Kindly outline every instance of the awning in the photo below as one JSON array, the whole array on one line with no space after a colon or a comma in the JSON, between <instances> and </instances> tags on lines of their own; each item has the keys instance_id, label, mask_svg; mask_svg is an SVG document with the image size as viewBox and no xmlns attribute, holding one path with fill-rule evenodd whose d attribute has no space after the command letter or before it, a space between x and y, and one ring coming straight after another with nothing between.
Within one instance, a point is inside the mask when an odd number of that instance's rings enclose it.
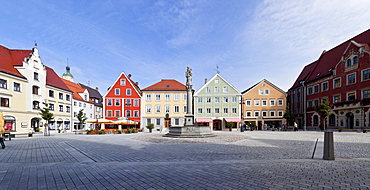
<instances>
[{"instance_id":1,"label":"awning","mask_svg":"<svg viewBox=\"0 0 370 190\"><path fill-rule=\"evenodd\" d=\"M239 122L237 123L242 122L240 118L223 118L227 121L225 122Z\"/></svg>"},{"instance_id":2,"label":"awning","mask_svg":"<svg viewBox=\"0 0 370 190\"><path fill-rule=\"evenodd\" d=\"M209 118L196 118L196 123L209 123L213 121Z\"/></svg>"}]
</instances>

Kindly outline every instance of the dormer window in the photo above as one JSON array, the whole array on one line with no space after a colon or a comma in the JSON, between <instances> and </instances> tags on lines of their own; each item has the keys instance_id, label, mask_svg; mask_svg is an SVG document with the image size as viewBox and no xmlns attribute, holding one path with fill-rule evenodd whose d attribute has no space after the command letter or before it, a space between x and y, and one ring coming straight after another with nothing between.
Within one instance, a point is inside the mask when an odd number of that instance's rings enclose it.
<instances>
[{"instance_id":1,"label":"dormer window","mask_svg":"<svg viewBox=\"0 0 370 190\"><path fill-rule=\"evenodd\" d=\"M317 76L320 76L321 73L318 73Z\"/></svg>"},{"instance_id":2,"label":"dormer window","mask_svg":"<svg viewBox=\"0 0 370 190\"><path fill-rule=\"evenodd\" d=\"M347 67L349 67L353 64L352 63L351 59L348 59L347 62Z\"/></svg>"},{"instance_id":3,"label":"dormer window","mask_svg":"<svg viewBox=\"0 0 370 190\"><path fill-rule=\"evenodd\" d=\"M356 64L358 64L358 56L355 56L353 59L353 65Z\"/></svg>"}]
</instances>

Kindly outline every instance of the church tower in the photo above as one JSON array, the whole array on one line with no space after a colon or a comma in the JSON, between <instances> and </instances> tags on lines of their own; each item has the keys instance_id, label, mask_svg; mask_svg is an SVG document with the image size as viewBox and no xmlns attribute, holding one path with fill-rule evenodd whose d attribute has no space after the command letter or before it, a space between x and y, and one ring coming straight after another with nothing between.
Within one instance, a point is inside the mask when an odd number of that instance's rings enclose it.
<instances>
[{"instance_id":1,"label":"church tower","mask_svg":"<svg viewBox=\"0 0 370 190\"><path fill-rule=\"evenodd\" d=\"M62 75L62 78L72 82L74 82L74 78L72 74L70 72L70 68L67 64L66 68L66 72Z\"/></svg>"}]
</instances>

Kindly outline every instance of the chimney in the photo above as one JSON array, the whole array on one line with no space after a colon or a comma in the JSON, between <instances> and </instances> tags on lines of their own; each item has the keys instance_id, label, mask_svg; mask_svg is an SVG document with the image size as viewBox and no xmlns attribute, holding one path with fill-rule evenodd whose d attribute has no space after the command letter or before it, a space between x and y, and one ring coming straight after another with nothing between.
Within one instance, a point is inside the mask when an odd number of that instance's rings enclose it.
<instances>
[{"instance_id":1,"label":"chimney","mask_svg":"<svg viewBox=\"0 0 370 190\"><path fill-rule=\"evenodd\" d=\"M136 82L136 85L139 86L139 84L140 83Z\"/></svg>"},{"instance_id":2,"label":"chimney","mask_svg":"<svg viewBox=\"0 0 370 190\"><path fill-rule=\"evenodd\" d=\"M131 78L132 75L130 74L128 74L128 78Z\"/></svg>"},{"instance_id":3,"label":"chimney","mask_svg":"<svg viewBox=\"0 0 370 190\"><path fill-rule=\"evenodd\" d=\"M95 91L99 91L99 88L98 87L94 88L97 90Z\"/></svg>"},{"instance_id":4,"label":"chimney","mask_svg":"<svg viewBox=\"0 0 370 190\"><path fill-rule=\"evenodd\" d=\"M205 84L209 81L207 80L209 79L205 78Z\"/></svg>"}]
</instances>

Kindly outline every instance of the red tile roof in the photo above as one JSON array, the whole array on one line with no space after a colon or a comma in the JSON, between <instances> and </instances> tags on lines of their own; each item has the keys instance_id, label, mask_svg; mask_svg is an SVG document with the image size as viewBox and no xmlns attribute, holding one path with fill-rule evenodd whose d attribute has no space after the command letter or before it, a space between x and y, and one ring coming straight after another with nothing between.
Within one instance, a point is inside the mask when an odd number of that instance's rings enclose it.
<instances>
[{"instance_id":1,"label":"red tile roof","mask_svg":"<svg viewBox=\"0 0 370 190\"><path fill-rule=\"evenodd\" d=\"M164 79L159 82L146 88L142 89L142 91L185 91L187 90L185 85L175 80L171 79Z\"/></svg>"},{"instance_id":2,"label":"red tile roof","mask_svg":"<svg viewBox=\"0 0 370 190\"><path fill-rule=\"evenodd\" d=\"M65 84L73 93L73 99L74 99L86 102L93 103L94 103L93 101L89 99L90 100L86 101L79 95L79 93L83 93L86 89L83 88L79 85L75 83L62 78L60 78Z\"/></svg>"},{"instance_id":3,"label":"red tile roof","mask_svg":"<svg viewBox=\"0 0 370 190\"><path fill-rule=\"evenodd\" d=\"M362 33L344 42L328 51L324 51L319 58L319 59L304 68L300 75L294 84L292 88L296 87L297 86L297 82L302 81L300 77L306 81L312 81L320 78L327 75L330 75L335 67L340 61L348 45L352 41L354 41L361 45L365 46L365 49L369 48L370 40L370 28Z\"/></svg>"},{"instance_id":4,"label":"red tile roof","mask_svg":"<svg viewBox=\"0 0 370 190\"><path fill-rule=\"evenodd\" d=\"M22 66L24 58L25 58L29 57L32 52L32 50L12 50L0 45L0 72L2 72L16 76L26 79L14 66Z\"/></svg>"},{"instance_id":5,"label":"red tile roof","mask_svg":"<svg viewBox=\"0 0 370 190\"><path fill-rule=\"evenodd\" d=\"M55 72L54 70L46 66L45 65L46 71L46 84L60 89L66 90L72 92L67 86Z\"/></svg>"}]
</instances>

